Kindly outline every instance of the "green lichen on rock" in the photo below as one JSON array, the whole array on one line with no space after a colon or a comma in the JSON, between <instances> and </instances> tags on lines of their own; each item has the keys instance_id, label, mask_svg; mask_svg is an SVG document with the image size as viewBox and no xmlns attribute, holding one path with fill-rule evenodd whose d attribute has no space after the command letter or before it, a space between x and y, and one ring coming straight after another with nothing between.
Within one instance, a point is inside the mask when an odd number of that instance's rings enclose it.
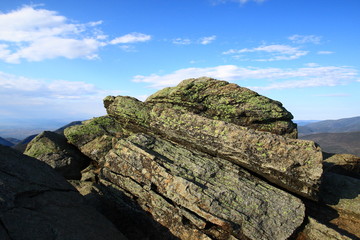
<instances>
[{"instance_id":1,"label":"green lichen on rock","mask_svg":"<svg viewBox=\"0 0 360 240\"><path fill-rule=\"evenodd\" d=\"M33 139L28 145L24 153L24 154L38 159L46 163L59 172L67 179L80 179L81 176L80 171L87 166L90 160L85 156L77 149L73 146L68 144L66 138L62 135L53 132L45 131Z\"/></svg>"},{"instance_id":2,"label":"green lichen on rock","mask_svg":"<svg viewBox=\"0 0 360 240\"><path fill-rule=\"evenodd\" d=\"M169 106L169 103L144 103L132 98L124 97L119 96L113 99L112 103L108 104L107 113L126 125L123 126L137 132L142 132L159 135L166 139L188 146L190 148L197 149L233 162L250 170L266 178L270 181L298 194L309 198L316 199L322 171L322 154L320 148L310 141L306 141L288 138L279 135L266 132L253 130L246 127L220 120L215 120L199 114L189 111L185 108L176 108ZM140 115L134 115L134 106L144 112ZM262 149L255 147L258 143L263 144ZM132 108L124 107L124 102L128 103ZM147 116L144 122L143 115Z\"/></svg>"},{"instance_id":3,"label":"green lichen on rock","mask_svg":"<svg viewBox=\"0 0 360 240\"><path fill-rule=\"evenodd\" d=\"M196 232L205 233L212 239L243 239L243 236L250 239L286 239L302 223L304 216L304 207L301 200L281 190L275 188L232 163L219 158L215 158L201 152L187 149L173 143L143 134L135 134L125 139L121 139L106 156L106 164L103 170L104 177L113 183L136 196L137 200L142 207L151 209L151 213L157 218L164 210L164 203L172 202L171 207L167 207L169 212L161 217L160 221L180 238L187 231L178 227L184 224L174 222L181 221L184 217L182 209L185 209L194 216L187 225L188 229L192 229L193 225L197 226ZM213 229L224 234L220 238L206 228L206 221L214 225ZM156 201L150 196L156 194ZM184 237L181 239L194 239L188 237ZM206 219L199 222L199 219Z\"/></svg>"},{"instance_id":4,"label":"green lichen on rock","mask_svg":"<svg viewBox=\"0 0 360 240\"><path fill-rule=\"evenodd\" d=\"M51 154L59 151L60 149L58 145L56 145L54 141L49 139L59 139L61 138L61 137L57 135L49 133L50 132L43 132L35 137L27 146L26 150L25 150L24 154L35 158L38 158L42 156L47 154ZM49 137L51 134L50 138Z\"/></svg>"},{"instance_id":5,"label":"green lichen on rock","mask_svg":"<svg viewBox=\"0 0 360 240\"><path fill-rule=\"evenodd\" d=\"M82 125L71 126L71 127L65 129L64 134L68 141L70 143L76 146L87 156L99 163L101 163L102 159L111 148L114 138L119 138L130 135L132 133L122 127L122 124L118 123L115 119L108 116L103 116L95 118L82 122Z\"/></svg>"},{"instance_id":6,"label":"green lichen on rock","mask_svg":"<svg viewBox=\"0 0 360 240\"><path fill-rule=\"evenodd\" d=\"M77 125L69 127L64 130L64 134L70 143L77 146L81 146L91 141L97 137L105 135L114 135L120 132L123 132L123 129L119 123L118 123L112 118L108 116L103 116L95 118L82 122L82 125Z\"/></svg>"},{"instance_id":7,"label":"green lichen on rock","mask_svg":"<svg viewBox=\"0 0 360 240\"><path fill-rule=\"evenodd\" d=\"M147 125L149 121L150 116L149 115L149 110L147 106L142 102L135 98L118 96L117 98L109 96L104 99L104 105L107 110L109 115L116 116L120 119L127 120L121 123L127 125L129 122L130 124L135 120L137 125Z\"/></svg>"},{"instance_id":8,"label":"green lichen on rock","mask_svg":"<svg viewBox=\"0 0 360 240\"><path fill-rule=\"evenodd\" d=\"M204 77L202 78L184 80L178 86L161 90L150 96L146 101L147 104L160 106L162 104L170 104L212 119L221 120L239 125L244 126L263 131L266 131L278 134L285 135L295 138L297 137L297 132L296 125L290 120L293 118L292 114L285 109L280 102L272 100L266 97L262 96L251 90L243 87L223 81L216 80L211 78Z\"/></svg>"}]
</instances>

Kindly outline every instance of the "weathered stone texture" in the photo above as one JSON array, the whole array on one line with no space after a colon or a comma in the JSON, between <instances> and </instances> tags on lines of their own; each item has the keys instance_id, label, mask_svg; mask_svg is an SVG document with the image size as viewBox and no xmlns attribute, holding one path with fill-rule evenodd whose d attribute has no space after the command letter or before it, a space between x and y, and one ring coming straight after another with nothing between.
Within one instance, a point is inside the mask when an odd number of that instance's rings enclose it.
<instances>
[{"instance_id":1,"label":"weathered stone texture","mask_svg":"<svg viewBox=\"0 0 360 240\"><path fill-rule=\"evenodd\" d=\"M304 207L300 200L291 195L269 185L236 165L218 158L214 158L196 151L190 151L166 141L157 139L141 133L119 141L111 151L105 156L106 162L102 172L103 178L135 196L139 204L147 211L151 212L154 218L165 226L169 228L172 233L182 239L228 239L232 237L239 240L245 237L251 239L287 239L302 222L304 215Z\"/></svg>"},{"instance_id":2,"label":"weathered stone texture","mask_svg":"<svg viewBox=\"0 0 360 240\"><path fill-rule=\"evenodd\" d=\"M124 127L136 131L151 132L162 136L162 137L223 158L229 160L246 168L291 191L304 196L315 199L319 184L322 171L322 153L320 148L315 145L313 141L307 141L288 138L274 134L254 130L219 120L215 120L200 116L191 112L172 108L168 109L161 106L155 105L152 107L133 98L117 96L117 98L105 98L108 113L122 123ZM129 102L131 102L131 110L128 110ZM140 114L133 109L138 107Z\"/></svg>"},{"instance_id":3,"label":"weathered stone texture","mask_svg":"<svg viewBox=\"0 0 360 240\"><path fill-rule=\"evenodd\" d=\"M119 240L126 239L106 218L84 203L82 197L62 176L57 173L49 166L38 160L24 155L11 149L0 146L0 239L23 240L50 240L54 239L61 240L110 240L108 239Z\"/></svg>"},{"instance_id":4,"label":"weathered stone texture","mask_svg":"<svg viewBox=\"0 0 360 240\"><path fill-rule=\"evenodd\" d=\"M284 108L281 103L260 95L249 89L241 87L235 84L231 84L227 82L205 77L201 78L184 80L178 86L163 89L150 96L145 102L149 105L163 105L169 108L180 108L212 119L221 120L254 129L270 132L295 138L297 137L297 126L291 121L294 116Z\"/></svg>"},{"instance_id":5,"label":"weathered stone texture","mask_svg":"<svg viewBox=\"0 0 360 240\"><path fill-rule=\"evenodd\" d=\"M120 126L114 119L107 116L103 116L82 122L82 124L69 127L64 130L64 134L68 140L68 142L76 146L80 149L82 153L89 157L93 160L99 163L103 160L102 159L112 147L113 142L115 138L119 138L128 135L125 129Z\"/></svg>"},{"instance_id":6,"label":"weathered stone texture","mask_svg":"<svg viewBox=\"0 0 360 240\"><path fill-rule=\"evenodd\" d=\"M24 154L35 158L46 163L68 179L81 179L81 170L85 168L89 163L90 159L86 158L78 149L73 146L69 145L66 138L62 135L49 131L45 131L37 136L28 144Z\"/></svg>"}]
</instances>

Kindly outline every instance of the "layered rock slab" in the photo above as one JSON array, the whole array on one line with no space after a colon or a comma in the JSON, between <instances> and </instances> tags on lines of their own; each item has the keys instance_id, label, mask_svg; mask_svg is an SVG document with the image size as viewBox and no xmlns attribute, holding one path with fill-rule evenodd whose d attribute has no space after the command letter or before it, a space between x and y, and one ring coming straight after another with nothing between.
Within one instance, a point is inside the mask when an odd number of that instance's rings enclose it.
<instances>
[{"instance_id":1,"label":"layered rock slab","mask_svg":"<svg viewBox=\"0 0 360 240\"><path fill-rule=\"evenodd\" d=\"M230 83L206 77L189 79L182 81L178 86L166 88L159 91L147 98L146 103L149 105L158 105L162 104L172 108L181 108L205 117L217 120L221 120L250 128L282 135L286 135L288 137L297 138L297 126L292 121L293 115L284 108L281 103L260 95L252 90Z\"/></svg>"},{"instance_id":2,"label":"layered rock slab","mask_svg":"<svg viewBox=\"0 0 360 240\"><path fill-rule=\"evenodd\" d=\"M172 108L165 108L163 104L158 105L143 103L134 98L118 96L119 97L105 97L104 102L108 114L123 124L124 128L137 132L146 132L152 134L159 135L164 138L184 145L190 148L197 149L233 162L250 170L276 184L293 192L312 199L316 199L322 172L322 151L314 142L294 139L266 132L258 131L223 121L211 119L182 109Z\"/></svg>"},{"instance_id":3,"label":"layered rock slab","mask_svg":"<svg viewBox=\"0 0 360 240\"><path fill-rule=\"evenodd\" d=\"M24 155L12 149L0 146L0 235L1 239L21 240L30 240L34 239L43 240L99 240L103 239L124 240L126 239L106 218L84 203L82 197L62 176L57 173L48 165L38 160Z\"/></svg>"},{"instance_id":4,"label":"layered rock slab","mask_svg":"<svg viewBox=\"0 0 360 240\"><path fill-rule=\"evenodd\" d=\"M304 206L300 200L293 196L272 186L253 176L243 169L230 162L195 151L191 151L173 143L143 134L136 134L118 141L115 146L105 157L106 161L102 173L103 183L113 187L118 188L134 197L141 207L152 214L155 220L167 227L175 235L182 239L287 239L303 221L304 215Z\"/></svg>"}]
</instances>

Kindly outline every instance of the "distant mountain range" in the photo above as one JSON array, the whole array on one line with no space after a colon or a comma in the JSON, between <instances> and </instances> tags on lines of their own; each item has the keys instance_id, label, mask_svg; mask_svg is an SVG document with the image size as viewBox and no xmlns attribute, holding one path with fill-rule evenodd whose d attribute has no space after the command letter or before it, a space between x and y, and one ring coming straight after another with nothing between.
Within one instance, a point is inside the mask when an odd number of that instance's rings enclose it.
<instances>
[{"instance_id":1,"label":"distant mountain range","mask_svg":"<svg viewBox=\"0 0 360 240\"><path fill-rule=\"evenodd\" d=\"M12 146L15 145L11 142L1 137L0 138L0 145L8 146Z\"/></svg>"},{"instance_id":2,"label":"distant mountain range","mask_svg":"<svg viewBox=\"0 0 360 240\"><path fill-rule=\"evenodd\" d=\"M345 133L320 133L303 136L302 135L301 139L312 140L319 144L324 152L333 153L347 153L356 155L360 157L360 132L349 132Z\"/></svg>"},{"instance_id":3,"label":"distant mountain range","mask_svg":"<svg viewBox=\"0 0 360 240\"><path fill-rule=\"evenodd\" d=\"M311 123L318 122L320 121L318 120L294 120L292 121L298 125L298 127L300 126L304 126Z\"/></svg>"},{"instance_id":4,"label":"distant mountain range","mask_svg":"<svg viewBox=\"0 0 360 240\"><path fill-rule=\"evenodd\" d=\"M351 132L355 132L360 131L360 117L354 117L352 118L347 118L336 120L331 120L319 121L307 124L303 126L299 124L298 128L299 134L299 136L310 135L308 134L325 133L330 133Z\"/></svg>"},{"instance_id":5,"label":"distant mountain range","mask_svg":"<svg viewBox=\"0 0 360 240\"><path fill-rule=\"evenodd\" d=\"M319 144L323 151L330 153L347 153L356 155L360 157L360 117L355 117L351 118L347 118L336 120L328 120L315 122L307 124L303 126L298 126L299 136L300 139L312 140Z\"/></svg>"}]
</instances>

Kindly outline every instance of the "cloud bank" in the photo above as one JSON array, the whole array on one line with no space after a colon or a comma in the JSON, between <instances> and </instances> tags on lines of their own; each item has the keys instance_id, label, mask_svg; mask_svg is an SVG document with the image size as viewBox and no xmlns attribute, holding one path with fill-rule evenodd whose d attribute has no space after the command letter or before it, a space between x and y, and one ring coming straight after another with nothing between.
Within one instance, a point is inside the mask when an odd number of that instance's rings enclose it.
<instances>
[{"instance_id":1,"label":"cloud bank","mask_svg":"<svg viewBox=\"0 0 360 240\"><path fill-rule=\"evenodd\" d=\"M165 75L152 74L148 76L138 75L133 77L133 82L139 82L148 83L150 87L159 89L165 87L173 86L185 79L206 76L237 83L244 86L240 81L244 81L249 88L256 90L265 90L280 89L299 88L342 85L354 81L358 81L359 78L357 70L350 67L343 66L339 67L335 66L323 66L300 68L295 69L291 68L286 69L276 68L266 68L244 67L233 65L220 65L220 66L204 68L188 68L180 69ZM261 85L252 86L248 82L254 80L261 81Z\"/></svg>"},{"instance_id":2,"label":"cloud bank","mask_svg":"<svg viewBox=\"0 0 360 240\"><path fill-rule=\"evenodd\" d=\"M25 6L17 10L12 11L8 13L0 13L0 59L8 63L19 63L23 60L32 61L39 61L61 57L69 59L81 58L88 59L94 59L98 58L98 51L100 48L110 44L117 44L143 42L151 40L151 36L141 33L132 33L107 41L108 36L104 35L98 26L102 24L102 21L83 23L75 23L63 16L59 15L56 11L52 11L44 9L37 9L31 6Z\"/></svg>"},{"instance_id":3,"label":"cloud bank","mask_svg":"<svg viewBox=\"0 0 360 240\"><path fill-rule=\"evenodd\" d=\"M288 39L292 41L294 43L300 44L311 43L316 44L320 44L321 40L321 36L311 35L302 35L297 34L290 36Z\"/></svg>"},{"instance_id":4,"label":"cloud bank","mask_svg":"<svg viewBox=\"0 0 360 240\"><path fill-rule=\"evenodd\" d=\"M91 117L106 114L102 105L102 99L107 95L119 95L121 91L104 90L97 88L95 85L79 81L74 81L56 80L49 82L6 73L0 71L0 108L4 118L7 111L7 117L27 118L26 113L30 114L39 118L46 117L58 117L65 118L72 115L76 116Z\"/></svg>"},{"instance_id":5,"label":"cloud bank","mask_svg":"<svg viewBox=\"0 0 360 240\"><path fill-rule=\"evenodd\" d=\"M271 61L288 60L292 60L297 59L308 54L308 51L300 50L300 47L294 47L287 45L275 44L273 45L262 45L258 47L253 48L233 49L223 52L224 55L232 55L237 58L245 58L248 53L254 53L259 55L254 56L250 56L253 61Z\"/></svg>"}]
</instances>

